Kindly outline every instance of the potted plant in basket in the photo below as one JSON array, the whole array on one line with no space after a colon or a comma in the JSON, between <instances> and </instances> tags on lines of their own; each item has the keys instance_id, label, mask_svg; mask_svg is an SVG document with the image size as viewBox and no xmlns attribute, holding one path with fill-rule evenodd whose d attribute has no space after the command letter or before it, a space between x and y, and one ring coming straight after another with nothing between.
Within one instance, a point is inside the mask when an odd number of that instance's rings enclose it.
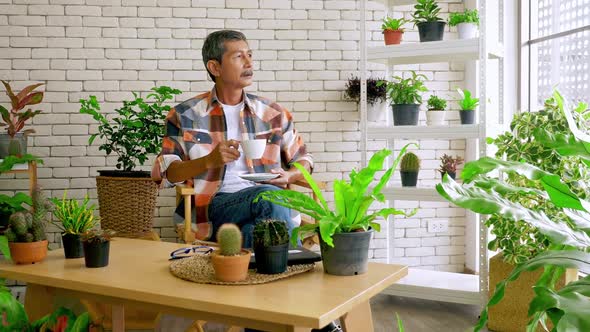
<instances>
[{"instance_id":1,"label":"potted plant in basket","mask_svg":"<svg viewBox=\"0 0 590 332\"><path fill-rule=\"evenodd\" d=\"M476 38L479 22L479 17L477 9L471 10L467 9L463 12L458 12L450 13L449 22L449 26L453 27L457 25L458 36L459 34L459 39L467 39Z\"/></svg>"},{"instance_id":2,"label":"potted plant in basket","mask_svg":"<svg viewBox=\"0 0 590 332\"><path fill-rule=\"evenodd\" d=\"M331 210L328 206L318 186L311 176L301 165L293 163L299 169L319 199L320 204L304 193L288 190L269 191L259 194L254 202L263 199L293 209L310 216L319 222L294 228L291 235L291 242L295 245L298 238L304 238L310 235L319 234L324 271L329 274L342 275L355 275L365 273L368 267L368 252L371 236L374 230L380 231L380 224L375 221L378 216L386 219L391 215L413 215L415 211L409 213L393 208L380 209L372 213L368 211L371 205L376 200L382 202L386 199L381 190L385 187L409 145L416 144L408 144L401 149L400 153L394 161L392 167L385 172L375 187L369 188L374 179L377 172L382 170L384 161L392 152L386 149L376 152L371 158L367 167L358 171L352 170L349 181L343 180L335 180L333 186L334 191L335 209Z\"/></svg>"},{"instance_id":3,"label":"potted plant in basket","mask_svg":"<svg viewBox=\"0 0 590 332\"><path fill-rule=\"evenodd\" d=\"M461 124L474 124L475 120L475 109L479 104L479 98L471 98L471 93L468 89L463 90L459 88L457 90L463 99L459 101L459 105L461 109L459 112L460 114Z\"/></svg>"},{"instance_id":4,"label":"potted plant in basket","mask_svg":"<svg viewBox=\"0 0 590 332\"><path fill-rule=\"evenodd\" d=\"M21 211L25 211L27 209L22 205L25 204L31 206L32 204L31 198L27 195L23 193L17 193L13 196L11 196L0 194L0 230L4 230L8 225L8 221L11 215L17 212Z\"/></svg>"},{"instance_id":5,"label":"potted plant in basket","mask_svg":"<svg viewBox=\"0 0 590 332\"><path fill-rule=\"evenodd\" d=\"M408 152L402 157L400 165L400 173L402 185L404 187L415 187L417 184L418 175L420 167L420 158L412 152Z\"/></svg>"},{"instance_id":6,"label":"potted plant in basket","mask_svg":"<svg viewBox=\"0 0 590 332\"><path fill-rule=\"evenodd\" d=\"M287 268L288 249L289 241L289 235L285 221L269 219L256 224L253 231L253 246L256 262L257 272L265 274L275 274L284 272Z\"/></svg>"},{"instance_id":7,"label":"potted plant in basket","mask_svg":"<svg viewBox=\"0 0 590 332\"><path fill-rule=\"evenodd\" d=\"M427 102L427 107L428 111L426 112L427 120L427 125L444 125L445 115L446 114L445 110L447 106L447 101L439 97L432 95Z\"/></svg>"},{"instance_id":8,"label":"potted plant in basket","mask_svg":"<svg viewBox=\"0 0 590 332\"><path fill-rule=\"evenodd\" d=\"M182 91L165 86L152 88L152 93L147 95L145 99L133 93L135 99L131 101L124 101L122 107L115 110L116 115L111 119L100 113L100 106L95 96L80 100L81 105L80 113L91 115L98 123L98 133L92 135L89 140L90 145L98 137L104 140L98 148L108 155L114 153L118 156L116 166L117 170L98 170L100 175L96 178L101 222L105 229L112 229L122 236L137 236L150 232L152 228L157 188L156 184L151 180L150 172L135 170L138 165L143 165L148 159L148 154L157 154L161 147L161 141L165 131L163 120L171 107L163 104L173 98Z\"/></svg>"},{"instance_id":9,"label":"potted plant in basket","mask_svg":"<svg viewBox=\"0 0 590 332\"><path fill-rule=\"evenodd\" d=\"M419 117L419 108L422 101L422 93L428 91L424 84L425 76L421 74L417 74L412 70L412 77L407 79L397 76L394 77L397 81L386 83L387 89L387 93L389 94L395 126L404 125L417 125ZM378 84L385 84L383 81Z\"/></svg>"},{"instance_id":10,"label":"potted plant in basket","mask_svg":"<svg viewBox=\"0 0 590 332\"><path fill-rule=\"evenodd\" d=\"M2 80L3 85L5 86L6 92L11 101L11 107L10 111L0 104L0 112L3 122L0 122L0 126L6 126L7 134L0 134L0 159L10 155L24 155L27 151L27 135L34 132L33 128L22 131L26 121L32 118L41 112L40 110L32 111L30 108L23 112L23 109L28 106L38 104L43 100L44 92L33 91L44 83L33 84L25 87L17 94L13 92L9 82Z\"/></svg>"},{"instance_id":11,"label":"potted plant in basket","mask_svg":"<svg viewBox=\"0 0 590 332\"><path fill-rule=\"evenodd\" d=\"M58 220L58 222L51 222L62 231L61 232L65 258L79 258L84 256L81 235L96 226L97 222L94 216L95 205L88 206L89 200L87 195L80 205L76 199L66 199L66 191L61 199L53 198L51 200L54 206L53 214Z\"/></svg>"},{"instance_id":12,"label":"potted plant in basket","mask_svg":"<svg viewBox=\"0 0 590 332\"><path fill-rule=\"evenodd\" d=\"M215 273L216 278L222 281L231 282L240 281L246 279L251 255L251 252L242 248L242 234L239 228L234 224L226 223L219 228L216 238L220 247L212 253L211 260Z\"/></svg>"},{"instance_id":13,"label":"potted plant in basket","mask_svg":"<svg viewBox=\"0 0 590 332\"><path fill-rule=\"evenodd\" d=\"M416 11L412 14L413 20L419 31L420 42L439 41L443 40L444 30L446 22L444 22L442 18L438 16L440 8L435 0L417 0L417 3L414 7Z\"/></svg>"},{"instance_id":14,"label":"potted plant in basket","mask_svg":"<svg viewBox=\"0 0 590 332\"><path fill-rule=\"evenodd\" d=\"M445 174L447 174L453 179L457 178L456 177L457 167L463 163L464 161L462 157L458 156L453 157L446 154L445 154L439 159L441 160L441 164L439 170L440 174L441 172L441 177L444 177Z\"/></svg>"},{"instance_id":15,"label":"potted plant in basket","mask_svg":"<svg viewBox=\"0 0 590 332\"><path fill-rule=\"evenodd\" d=\"M401 42L404 31L403 25L409 21L404 18L392 18L388 16L383 18L383 22L381 27L384 37L385 45L391 45L400 44Z\"/></svg>"},{"instance_id":16,"label":"potted plant in basket","mask_svg":"<svg viewBox=\"0 0 590 332\"><path fill-rule=\"evenodd\" d=\"M382 79L378 78L377 79L371 78L366 79L367 99L367 120L373 122L382 120L385 114L387 93L386 95L386 85L378 82L386 82ZM344 94L347 100L355 101L358 105L360 101L360 77L351 77L346 84Z\"/></svg>"},{"instance_id":17,"label":"potted plant in basket","mask_svg":"<svg viewBox=\"0 0 590 332\"><path fill-rule=\"evenodd\" d=\"M92 268L104 267L108 265L109 260L110 242L115 232L111 230L101 230L93 229L86 232L81 235L83 246L85 262L85 267Z\"/></svg>"}]
</instances>

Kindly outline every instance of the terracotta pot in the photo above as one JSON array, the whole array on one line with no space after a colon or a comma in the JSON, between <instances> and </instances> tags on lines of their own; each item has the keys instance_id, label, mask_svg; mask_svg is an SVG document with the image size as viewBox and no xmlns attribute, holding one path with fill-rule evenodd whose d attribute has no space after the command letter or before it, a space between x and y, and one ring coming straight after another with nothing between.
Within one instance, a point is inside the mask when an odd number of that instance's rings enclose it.
<instances>
[{"instance_id":1,"label":"terracotta pot","mask_svg":"<svg viewBox=\"0 0 590 332\"><path fill-rule=\"evenodd\" d=\"M10 252L12 257L12 261L16 264L30 264L40 262L46 258L48 249L48 243L49 242L46 240L28 243L16 243L10 242L9 244Z\"/></svg>"},{"instance_id":2,"label":"terracotta pot","mask_svg":"<svg viewBox=\"0 0 590 332\"><path fill-rule=\"evenodd\" d=\"M217 250L212 253L211 260L215 271L215 275L218 280L229 282L241 281L247 278L248 271L248 267L250 260L251 252L242 248L241 254L234 256L225 256L218 254Z\"/></svg>"},{"instance_id":3,"label":"terracotta pot","mask_svg":"<svg viewBox=\"0 0 590 332\"><path fill-rule=\"evenodd\" d=\"M403 33L405 33L401 30L383 30L385 45L391 45L400 44L402 39Z\"/></svg>"}]
</instances>

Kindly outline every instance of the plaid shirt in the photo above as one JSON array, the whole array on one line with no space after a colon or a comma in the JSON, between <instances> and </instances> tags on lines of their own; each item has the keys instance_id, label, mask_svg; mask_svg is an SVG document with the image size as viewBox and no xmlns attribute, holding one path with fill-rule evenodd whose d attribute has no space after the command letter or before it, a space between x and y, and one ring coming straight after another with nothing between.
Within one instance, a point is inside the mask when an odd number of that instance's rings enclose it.
<instances>
[{"instance_id":1,"label":"plaid shirt","mask_svg":"<svg viewBox=\"0 0 590 332\"><path fill-rule=\"evenodd\" d=\"M227 131L224 113L213 86L211 91L192 98L172 108L166 118L166 133L163 139L161 151L152 169L152 178L163 188L171 187L175 185L167 180L166 171L171 163L179 160L184 161L197 159L208 155L221 142L227 140ZM308 153L301 137L294 128L292 116L289 112L278 104L266 99L244 92L244 108L243 115L246 131L251 139L267 139L267 146L261 159L247 160L247 165L253 165L255 173L268 172L273 168L288 167L294 162L304 160L313 165L312 156ZM186 181L186 185L193 186L195 191L194 202L196 209L197 230L196 235L197 239L205 240L211 237L213 228L208 219L208 205L219 190L227 168L211 168L191 179Z\"/></svg>"}]
</instances>

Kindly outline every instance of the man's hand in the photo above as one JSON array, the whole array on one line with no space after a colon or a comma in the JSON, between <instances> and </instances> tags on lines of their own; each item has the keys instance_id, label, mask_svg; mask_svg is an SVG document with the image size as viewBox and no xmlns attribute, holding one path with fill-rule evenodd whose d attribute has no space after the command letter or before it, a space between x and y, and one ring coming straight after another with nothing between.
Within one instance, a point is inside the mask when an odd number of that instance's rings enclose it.
<instances>
[{"instance_id":1,"label":"man's hand","mask_svg":"<svg viewBox=\"0 0 590 332\"><path fill-rule=\"evenodd\" d=\"M208 163L208 168L218 168L222 167L226 164L232 162L236 160L240 157L240 152L238 151L239 145L239 141L231 139L232 140L224 141L220 142L209 155L210 157Z\"/></svg>"},{"instance_id":2,"label":"man's hand","mask_svg":"<svg viewBox=\"0 0 590 332\"><path fill-rule=\"evenodd\" d=\"M287 185L291 183L290 181L293 174L292 173L281 168L276 168L269 171L274 174L280 174L280 176L274 179L268 181L267 183L274 185L281 188L287 188Z\"/></svg>"}]
</instances>

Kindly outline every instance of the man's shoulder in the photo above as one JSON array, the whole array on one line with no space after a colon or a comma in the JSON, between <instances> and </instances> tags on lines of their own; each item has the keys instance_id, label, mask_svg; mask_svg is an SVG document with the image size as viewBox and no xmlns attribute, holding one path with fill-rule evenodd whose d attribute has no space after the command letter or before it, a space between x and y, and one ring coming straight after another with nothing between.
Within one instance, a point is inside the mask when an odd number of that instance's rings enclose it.
<instances>
[{"instance_id":1,"label":"man's shoulder","mask_svg":"<svg viewBox=\"0 0 590 332\"><path fill-rule=\"evenodd\" d=\"M246 96L255 107L261 107L264 109L272 110L277 111L282 113L286 111L286 109L276 102L268 98L249 93L246 93Z\"/></svg>"},{"instance_id":2,"label":"man's shoulder","mask_svg":"<svg viewBox=\"0 0 590 332\"><path fill-rule=\"evenodd\" d=\"M179 114L183 114L185 112L190 109L194 110L200 108L206 109L210 99L211 92L204 92L180 103L174 107L175 111Z\"/></svg>"}]
</instances>

